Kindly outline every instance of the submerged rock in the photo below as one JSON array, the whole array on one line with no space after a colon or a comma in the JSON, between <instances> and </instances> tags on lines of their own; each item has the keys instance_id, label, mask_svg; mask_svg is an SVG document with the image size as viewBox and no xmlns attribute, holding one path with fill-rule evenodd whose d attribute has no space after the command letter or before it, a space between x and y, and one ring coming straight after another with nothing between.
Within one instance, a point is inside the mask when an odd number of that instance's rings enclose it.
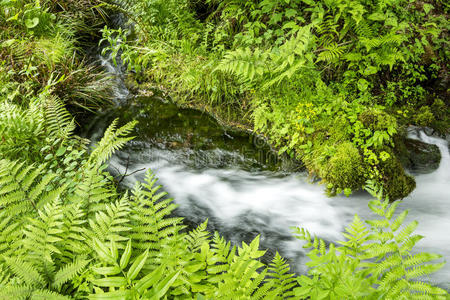
<instances>
[{"instance_id":1,"label":"submerged rock","mask_svg":"<svg viewBox=\"0 0 450 300\"><path fill-rule=\"evenodd\" d=\"M197 170L203 170L211 168L239 168L246 170L284 172L297 170L298 166L292 165L289 157L278 155L263 138L245 131L227 127L219 123L215 118L208 114L192 108L182 108L154 93L153 97L136 97L118 107L106 112L100 117L102 122L96 122L92 128L87 128L86 132L93 130L102 132L115 118L119 118L121 124L134 120L139 122L132 135L136 137L136 141L142 141L146 146L156 150L166 150L172 153L185 165ZM140 154L139 145L135 143L134 150ZM124 147L130 147L131 144Z\"/></svg>"}]
</instances>

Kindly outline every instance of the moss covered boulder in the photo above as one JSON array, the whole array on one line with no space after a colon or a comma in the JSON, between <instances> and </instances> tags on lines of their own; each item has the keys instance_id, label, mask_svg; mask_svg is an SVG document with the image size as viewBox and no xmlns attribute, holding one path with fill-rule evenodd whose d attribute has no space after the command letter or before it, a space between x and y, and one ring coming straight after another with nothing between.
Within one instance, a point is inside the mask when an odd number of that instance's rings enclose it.
<instances>
[{"instance_id":1,"label":"moss covered boulder","mask_svg":"<svg viewBox=\"0 0 450 300\"><path fill-rule=\"evenodd\" d=\"M357 148L350 142L345 142L337 146L335 155L330 158L326 168L320 176L328 182L333 184L329 186L329 192L333 194L337 193L341 190L346 189L356 190L363 186L365 182L364 169L365 171L363 160Z\"/></svg>"},{"instance_id":2,"label":"moss covered boulder","mask_svg":"<svg viewBox=\"0 0 450 300\"><path fill-rule=\"evenodd\" d=\"M390 200L395 200L404 198L410 194L416 187L416 183L413 177L407 174L406 173L400 161L389 148L385 148L384 151L389 152L390 158L384 161L380 161L380 172L382 177L381 181L386 195L388 196Z\"/></svg>"}]
</instances>

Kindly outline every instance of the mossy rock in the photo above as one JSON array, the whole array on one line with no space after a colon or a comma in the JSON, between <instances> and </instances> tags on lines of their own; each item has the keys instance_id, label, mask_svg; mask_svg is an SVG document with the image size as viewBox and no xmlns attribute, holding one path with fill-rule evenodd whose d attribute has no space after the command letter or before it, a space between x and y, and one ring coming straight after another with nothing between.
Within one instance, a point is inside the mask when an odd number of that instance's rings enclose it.
<instances>
[{"instance_id":1,"label":"mossy rock","mask_svg":"<svg viewBox=\"0 0 450 300\"><path fill-rule=\"evenodd\" d=\"M330 141L334 143L338 143L351 140L351 135L350 131L351 125L347 119L343 116L342 116L333 120L333 121L328 131Z\"/></svg>"},{"instance_id":2,"label":"mossy rock","mask_svg":"<svg viewBox=\"0 0 450 300\"><path fill-rule=\"evenodd\" d=\"M370 108L363 112L359 115L359 119L365 127L370 129L374 131L380 130L384 131L388 128L393 127L397 128L397 124L396 119L392 116L378 109Z\"/></svg>"},{"instance_id":3,"label":"mossy rock","mask_svg":"<svg viewBox=\"0 0 450 300\"><path fill-rule=\"evenodd\" d=\"M380 171L382 174L382 183L384 191L391 201L404 198L410 194L416 187L416 183L413 177L405 173L405 171L400 162L398 158L394 155L390 149L386 148L383 150L389 153L391 157L385 161L380 161Z\"/></svg>"},{"instance_id":4,"label":"mossy rock","mask_svg":"<svg viewBox=\"0 0 450 300\"><path fill-rule=\"evenodd\" d=\"M328 162L324 171L322 172L321 177L333 185L330 190L331 194L333 194L339 191L347 188L352 190L356 190L363 186L365 182L364 162L357 148L350 142L345 142L337 146L336 153Z\"/></svg>"}]
</instances>

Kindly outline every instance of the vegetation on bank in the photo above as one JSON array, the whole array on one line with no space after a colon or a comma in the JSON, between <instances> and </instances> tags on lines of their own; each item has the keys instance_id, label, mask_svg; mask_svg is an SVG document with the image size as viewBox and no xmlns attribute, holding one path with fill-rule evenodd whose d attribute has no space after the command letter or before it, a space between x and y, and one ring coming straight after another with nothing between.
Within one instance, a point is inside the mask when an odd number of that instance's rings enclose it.
<instances>
[{"instance_id":1,"label":"vegetation on bank","mask_svg":"<svg viewBox=\"0 0 450 300\"><path fill-rule=\"evenodd\" d=\"M379 218L365 223L356 216L344 234L345 241L329 245L300 228L295 232L310 250L309 274L298 276L290 273L288 263L277 254L268 265L262 264L258 238L247 244L233 246L216 233L212 235L206 231L206 222L188 233L180 218L170 216L175 206L155 184L155 177L149 172L144 183L137 183L134 189L121 194L117 190L114 180L105 170L105 164L114 152L131 139L129 135L136 124L132 122L119 128L115 120L92 151L88 147L88 141L75 135L76 121L73 117L85 110L94 110L108 99L109 80L106 75L84 62L82 48L91 43L104 13L95 1L56 1L0 0L0 11L0 89L0 299L271 299L365 299L369 298L400 299L445 299L447 292L422 281L423 277L440 269L444 265L439 255L411 252L415 244L424 237L413 233L418 223L403 224L408 212L394 213L399 202L383 201L374 183L369 190L377 198L368 205Z\"/></svg>"},{"instance_id":2,"label":"vegetation on bank","mask_svg":"<svg viewBox=\"0 0 450 300\"><path fill-rule=\"evenodd\" d=\"M322 179L330 194L349 193L363 186L366 180L374 180L381 185L392 199L403 198L415 188L414 178L405 173L398 157L397 147L402 148L406 125L430 126L440 133L448 132L449 125L448 84L449 54L448 35L449 23L448 18L449 6L446 1L370 0L267 0L261 1L215 0L200 1L196 0L122 0L110 2L122 9L135 25L135 33L105 29L104 37L111 42L112 55L121 54L124 61L135 72L137 81L151 81L162 85L174 93L176 101L211 108L230 120L251 125L255 131L263 134L282 152L286 152L302 160L311 174Z\"/></svg>"}]
</instances>

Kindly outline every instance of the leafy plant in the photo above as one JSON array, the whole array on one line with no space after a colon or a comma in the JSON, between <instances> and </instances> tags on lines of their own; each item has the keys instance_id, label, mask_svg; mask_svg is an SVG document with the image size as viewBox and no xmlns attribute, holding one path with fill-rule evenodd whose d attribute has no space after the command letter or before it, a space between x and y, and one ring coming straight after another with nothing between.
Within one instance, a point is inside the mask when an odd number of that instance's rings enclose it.
<instances>
[{"instance_id":1,"label":"leafy plant","mask_svg":"<svg viewBox=\"0 0 450 300\"><path fill-rule=\"evenodd\" d=\"M332 243L328 245L321 239L313 238L307 230L299 228L295 230L298 239L306 241L305 247L311 249L308 255L311 260L308 264L310 277L304 276L299 277L298 281L301 287L294 290L296 296L309 296L319 299L325 299L344 298L348 299L371 298L396 299L445 299L447 294L445 290L433 286L422 280L425 276L442 268L445 262L434 262L443 256L422 252L412 254L411 252L416 243L424 237L413 233L418 224L416 220L406 225L403 224L408 213L407 209L396 216L396 209L400 202L390 203L388 199L382 200L382 191L378 191L371 182L366 189L377 199L370 202L368 207L380 218L363 222L357 215L342 235L347 239L338 243L339 247Z\"/></svg>"}]
</instances>

